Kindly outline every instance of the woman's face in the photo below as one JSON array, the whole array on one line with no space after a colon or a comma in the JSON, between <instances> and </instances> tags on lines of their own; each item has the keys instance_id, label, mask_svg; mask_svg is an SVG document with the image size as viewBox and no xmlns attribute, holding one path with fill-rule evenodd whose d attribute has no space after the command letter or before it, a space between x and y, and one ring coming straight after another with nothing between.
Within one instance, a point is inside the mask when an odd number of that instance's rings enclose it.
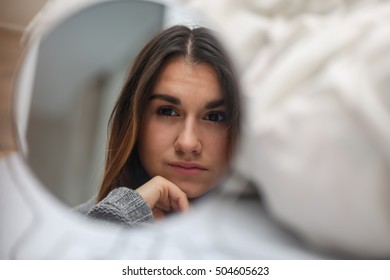
<instances>
[{"instance_id":1,"label":"woman's face","mask_svg":"<svg viewBox=\"0 0 390 280\"><path fill-rule=\"evenodd\" d=\"M140 160L148 174L152 177L159 175L173 182L185 192L189 198L198 197L217 184L228 170L228 144L225 101L214 69L209 64L192 64L181 58L169 62L162 70L155 84L151 96L145 109L138 142Z\"/></svg>"}]
</instances>

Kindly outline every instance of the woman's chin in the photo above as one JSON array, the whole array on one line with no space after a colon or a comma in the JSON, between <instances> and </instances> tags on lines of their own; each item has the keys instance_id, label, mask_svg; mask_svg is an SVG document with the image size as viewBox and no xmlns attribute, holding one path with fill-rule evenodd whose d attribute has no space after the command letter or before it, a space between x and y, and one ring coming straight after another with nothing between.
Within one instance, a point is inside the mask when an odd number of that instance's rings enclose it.
<instances>
[{"instance_id":1,"label":"woman's chin","mask_svg":"<svg viewBox=\"0 0 390 280\"><path fill-rule=\"evenodd\" d=\"M182 190L187 196L188 199L193 199L198 198L202 196L212 189L212 187L206 187L208 188L203 187L199 187L188 185L186 185L182 187L179 186Z\"/></svg>"}]
</instances>

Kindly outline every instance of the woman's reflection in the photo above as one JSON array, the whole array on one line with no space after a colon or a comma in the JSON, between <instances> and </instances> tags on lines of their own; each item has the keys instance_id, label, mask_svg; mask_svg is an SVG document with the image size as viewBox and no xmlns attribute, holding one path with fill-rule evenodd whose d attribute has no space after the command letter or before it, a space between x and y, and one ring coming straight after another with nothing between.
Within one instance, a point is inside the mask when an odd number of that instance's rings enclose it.
<instances>
[{"instance_id":1,"label":"woman's reflection","mask_svg":"<svg viewBox=\"0 0 390 280\"><path fill-rule=\"evenodd\" d=\"M181 25L176 25L160 33L147 44L138 55L117 101L110 119L109 138L103 179L97 198L77 207L78 211L96 219L118 222L131 226L163 217L168 213L187 210L192 199L199 197L218 185L229 171L229 160L234 150L239 128L239 87L232 65L224 50L210 29L200 27L192 29Z\"/></svg>"}]
</instances>

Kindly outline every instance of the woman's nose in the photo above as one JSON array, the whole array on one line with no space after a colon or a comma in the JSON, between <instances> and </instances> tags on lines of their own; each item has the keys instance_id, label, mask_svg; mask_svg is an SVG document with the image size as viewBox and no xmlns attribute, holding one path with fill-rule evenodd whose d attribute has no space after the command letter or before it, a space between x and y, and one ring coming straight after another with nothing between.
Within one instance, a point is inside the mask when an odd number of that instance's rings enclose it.
<instances>
[{"instance_id":1,"label":"woman's nose","mask_svg":"<svg viewBox=\"0 0 390 280\"><path fill-rule=\"evenodd\" d=\"M200 153L202 148L202 144L200 140L199 134L197 130L197 126L195 121L189 120L190 121L186 121L178 133L177 140L176 138L175 145L175 149L177 152L181 152L186 154L199 153Z\"/></svg>"}]
</instances>

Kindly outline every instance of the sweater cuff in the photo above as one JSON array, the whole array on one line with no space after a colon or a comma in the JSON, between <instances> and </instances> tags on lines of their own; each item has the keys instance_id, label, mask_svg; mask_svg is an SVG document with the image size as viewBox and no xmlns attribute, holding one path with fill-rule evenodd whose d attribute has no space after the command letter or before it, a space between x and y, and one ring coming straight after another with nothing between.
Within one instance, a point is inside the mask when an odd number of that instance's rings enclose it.
<instances>
[{"instance_id":1,"label":"sweater cuff","mask_svg":"<svg viewBox=\"0 0 390 280\"><path fill-rule=\"evenodd\" d=\"M120 187L113 190L100 202L93 207L91 209L87 214L88 217L122 224L133 227L143 223L149 223L153 221L153 215L151 210L142 197L134 190L124 187Z\"/></svg>"}]
</instances>

